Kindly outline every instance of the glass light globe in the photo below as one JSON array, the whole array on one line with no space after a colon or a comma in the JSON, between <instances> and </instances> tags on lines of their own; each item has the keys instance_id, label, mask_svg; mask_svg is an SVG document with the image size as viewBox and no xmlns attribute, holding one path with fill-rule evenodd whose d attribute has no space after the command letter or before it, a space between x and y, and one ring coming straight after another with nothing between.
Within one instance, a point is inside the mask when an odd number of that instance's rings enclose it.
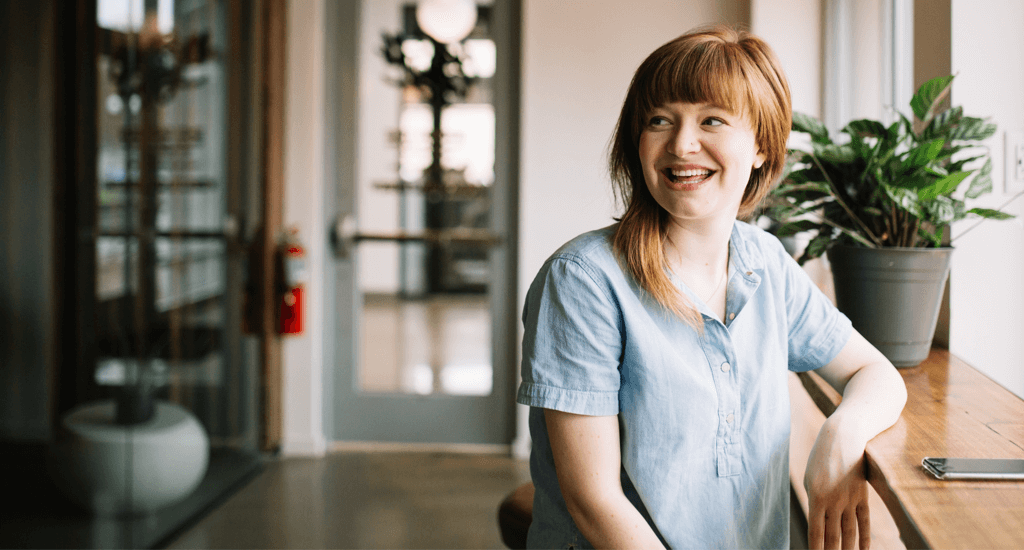
<instances>
[{"instance_id":1,"label":"glass light globe","mask_svg":"<svg viewBox=\"0 0 1024 550\"><path fill-rule=\"evenodd\" d=\"M425 33L439 42L446 44L460 41L470 33L474 27L477 19L477 8L474 0L423 0L418 3L416 10L416 19L419 26Z\"/></svg>"}]
</instances>

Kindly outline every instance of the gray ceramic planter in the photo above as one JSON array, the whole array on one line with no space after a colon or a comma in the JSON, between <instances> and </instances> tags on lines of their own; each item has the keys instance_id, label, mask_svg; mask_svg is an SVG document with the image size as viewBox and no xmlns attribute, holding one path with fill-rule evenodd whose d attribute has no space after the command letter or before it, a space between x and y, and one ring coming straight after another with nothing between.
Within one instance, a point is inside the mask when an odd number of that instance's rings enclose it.
<instances>
[{"instance_id":1,"label":"gray ceramic planter","mask_svg":"<svg viewBox=\"0 0 1024 550\"><path fill-rule=\"evenodd\" d=\"M896 366L903 368L916 366L928 356L935 330L942 294L949 271L952 248L888 248L874 249L836 246L827 251L832 270L838 308L850 318L855 328Z\"/></svg>"}]
</instances>

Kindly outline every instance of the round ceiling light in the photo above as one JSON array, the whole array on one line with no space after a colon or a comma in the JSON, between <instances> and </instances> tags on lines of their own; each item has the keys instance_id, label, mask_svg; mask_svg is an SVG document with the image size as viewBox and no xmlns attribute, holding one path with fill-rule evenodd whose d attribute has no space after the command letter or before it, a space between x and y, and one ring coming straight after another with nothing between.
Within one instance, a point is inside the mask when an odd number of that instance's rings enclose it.
<instances>
[{"instance_id":1,"label":"round ceiling light","mask_svg":"<svg viewBox=\"0 0 1024 550\"><path fill-rule=\"evenodd\" d=\"M447 44L461 41L473 30L477 19L477 8L474 0L423 0L418 3L416 10L416 21L424 33L441 43Z\"/></svg>"}]
</instances>

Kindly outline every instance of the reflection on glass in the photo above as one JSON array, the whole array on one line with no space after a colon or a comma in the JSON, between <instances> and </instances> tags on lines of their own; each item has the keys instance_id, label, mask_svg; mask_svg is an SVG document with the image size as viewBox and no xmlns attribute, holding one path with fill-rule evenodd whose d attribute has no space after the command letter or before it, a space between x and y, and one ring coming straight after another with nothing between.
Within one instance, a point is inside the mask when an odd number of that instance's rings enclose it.
<instances>
[{"instance_id":1,"label":"reflection on glass","mask_svg":"<svg viewBox=\"0 0 1024 550\"><path fill-rule=\"evenodd\" d=\"M189 516L182 508L200 509L254 467L256 435L253 365L244 359L239 328L228 326L230 310L239 311L239 299L229 299L229 246L224 231L227 209L227 62L225 6L220 0L101 0L97 3L96 114L96 154L96 226L78 229L95 234L94 296L87 300L92 319L88 361L90 388L61 420L62 434L51 450L56 482L71 499L98 517L111 519L109 534L92 543L110 547L151 547Z\"/></svg>"},{"instance_id":2,"label":"reflection on glass","mask_svg":"<svg viewBox=\"0 0 1024 550\"><path fill-rule=\"evenodd\" d=\"M433 241L364 244L359 247L360 290L365 293L360 328L359 391L374 393L490 395L493 385L490 334L489 280L493 277L488 243L445 240L445 234L485 234L490 231L494 180L495 114L492 102L496 52L489 34L490 8L480 6L475 27L466 39L444 45L421 32L413 16L414 6L381 1L366 9L364 23L368 29L392 27L386 16L402 12L405 28L394 34L383 32L383 44L365 50L360 61L366 100L363 108L374 115L362 119L360 146L366 163L361 176L358 211L362 227L380 232L441 235ZM377 149L381 136L391 136L392 150ZM395 159L398 163L379 168L381 157Z\"/></svg>"},{"instance_id":3,"label":"reflection on glass","mask_svg":"<svg viewBox=\"0 0 1024 550\"><path fill-rule=\"evenodd\" d=\"M490 337L490 312L486 296L470 295L433 297L425 300L405 300L391 296L365 295L364 300L359 387L365 392L382 393L469 395L485 396L491 393L493 384Z\"/></svg>"}]
</instances>

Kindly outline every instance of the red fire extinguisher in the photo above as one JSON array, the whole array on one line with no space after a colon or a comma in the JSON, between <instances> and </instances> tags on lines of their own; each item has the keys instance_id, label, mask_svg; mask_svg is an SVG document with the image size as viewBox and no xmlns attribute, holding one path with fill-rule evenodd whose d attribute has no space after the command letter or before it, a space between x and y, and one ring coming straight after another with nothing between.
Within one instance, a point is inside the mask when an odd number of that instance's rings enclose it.
<instances>
[{"instance_id":1,"label":"red fire extinguisher","mask_svg":"<svg viewBox=\"0 0 1024 550\"><path fill-rule=\"evenodd\" d=\"M278 332L282 334L300 334L302 330L304 289L307 277L307 273L304 248L298 238L297 229L290 228L281 246L281 254L283 258L284 284L284 290L281 302Z\"/></svg>"}]
</instances>

